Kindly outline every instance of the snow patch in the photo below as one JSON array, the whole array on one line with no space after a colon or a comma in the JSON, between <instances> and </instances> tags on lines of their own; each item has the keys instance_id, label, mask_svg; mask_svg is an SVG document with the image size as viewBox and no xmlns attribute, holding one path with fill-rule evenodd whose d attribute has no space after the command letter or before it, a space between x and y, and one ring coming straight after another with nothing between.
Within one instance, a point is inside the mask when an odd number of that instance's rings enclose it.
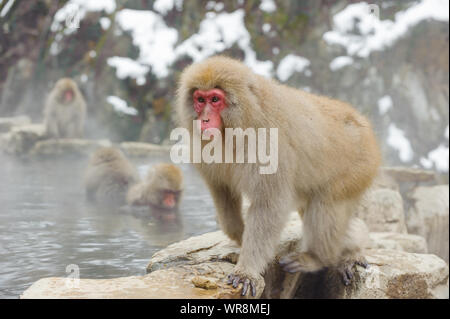
<instances>
[{"instance_id":1,"label":"snow patch","mask_svg":"<svg viewBox=\"0 0 450 319\"><path fill-rule=\"evenodd\" d=\"M105 17L101 17L99 20L101 26L103 30L107 30L110 26L111 24L111 20L109 18Z\"/></svg>"},{"instance_id":2,"label":"snow patch","mask_svg":"<svg viewBox=\"0 0 450 319\"><path fill-rule=\"evenodd\" d=\"M140 54L136 62L151 67L153 73L159 78L167 76L169 72L168 68L174 61L176 56L173 48L178 38L178 33L175 29L167 27L161 16L151 11L134 10L128 9L123 9L117 15L117 23L123 30L131 33L134 45L138 46Z\"/></svg>"},{"instance_id":3,"label":"snow patch","mask_svg":"<svg viewBox=\"0 0 450 319\"><path fill-rule=\"evenodd\" d=\"M75 28L65 28L65 24L68 18L76 16L80 21L84 18L87 12L93 12L104 11L108 14L111 14L116 8L116 4L115 0L98 0L94 1L84 0L70 0L61 8L55 13L52 23L51 28L51 32L56 32L60 31L64 29L64 34L70 34L75 32L78 30Z\"/></svg>"},{"instance_id":4,"label":"snow patch","mask_svg":"<svg viewBox=\"0 0 450 319\"><path fill-rule=\"evenodd\" d=\"M449 147L442 145L441 145L435 149L428 154L428 159L433 162L437 170L443 172L448 172L449 168Z\"/></svg>"},{"instance_id":5,"label":"snow patch","mask_svg":"<svg viewBox=\"0 0 450 319\"><path fill-rule=\"evenodd\" d=\"M202 61L208 57L220 52L235 45L244 51L245 55L244 63L251 68L254 72L264 76L270 77L273 69L273 63L270 61L261 61L257 60L255 51L251 48L251 37L245 26L244 20L245 12L241 8L231 13L222 12L218 14L214 12L208 12L205 18L200 24L199 31L183 42L175 49L176 56L179 57L186 55L192 58L196 62Z\"/></svg>"},{"instance_id":6,"label":"snow patch","mask_svg":"<svg viewBox=\"0 0 450 319\"><path fill-rule=\"evenodd\" d=\"M421 159L420 157L420 164L426 169L432 169L433 167L433 161L432 161L427 158L422 157Z\"/></svg>"},{"instance_id":7,"label":"snow patch","mask_svg":"<svg viewBox=\"0 0 450 319\"><path fill-rule=\"evenodd\" d=\"M260 5L259 8L261 10L265 12L271 13L277 10L275 9L277 8L275 2L272 0L262 0Z\"/></svg>"},{"instance_id":8,"label":"snow patch","mask_svg":"<svg viewBox=\"0 0 450 319\"><path fill-rule=\"evenodd\" d=\"M394 123L391 123L388 129L388 133L387 144L393 148L398 151L401 162L410 162L413 158L413 151L411 145L409 141L405 136L404 131L396 127Z\"/></svg>"},{"instance_id":9,"label":"snow patch","mask_svg":"<svg viewBox=\"0 0 450 319\"><path fill-rule=\"evenodd\" d=\"M346 56L341 56L334 58L331 62L329 66L332 71L336 71L354 63L354 61L352 57Z\"/></svg>"},{"instance_id":10,"label":"snow patch","mask_svg":"<svg viewBox=\"0 0 450 319\"><path fill-rule=\"evenodd\" d=\"M136 79L138 84L143 83L139 85L145 84L145 76L149 70L149 67L141 64L129 58L125 57L120 57L116 56L114 57L108 58L107 62L109 66L116 68L116 76L120 79L124 79L128 77Z\"/></svg>"},{"instance_id":11,"label":"snow patch","mask_svg":"<svg viewBox=\"0 0 450 319\"><path fill-rule=\"evenodd\" d=\"M266 33L270 32L271 29L271 25L268 23L264 23L262 27L263 32Z\"/></svg>"},{"instance_id":12,"label":"snow patch","mask_svg":"<svg viewBox=\"0 0 450 319\"><path fill-rule=\"evenodd\" d=\"M416 25L420 22L427 19L432 19L440 21L449 21L449 2L446 0L422 0L404 11L398 12L395 16L394 21L388 20L381 20L375 14L371 13L372 6L365 2L351 4L333 17L333 21L334 27L332 31L326 32L323 36L324 40L330 45L340 45L346 48L347 54L351 56L368 57L371 52L382 50L392 45L407 32L409 28Z\"/></svg>"},{"instance_id":13,"label":"snow patch","mask_svg":"<svg viewBox=\"0 0 450 319\"><path fill-rule=\"evenodd\" d=\"M308 77L307 69L311 64L309 60L303 57L291 54L289 54L281 60L277 69L276 73L278 78L283 82L287 80L296 72L301 72L299 73L305 72ZM311 71L309 71L309 75L311 75Z\"/></svg>"},{"instance_id":14,"label":"snow patch","mask_svg":"<svg viewBox=\"0 0 450 319\"><path fill-rule=\"evenodd\" d=\"M178 11L181 11L183 6L183 0L156 0L154 3L153 8L155 11L163 15L165 15L175 7Z\"/></svg>"},{"instance_id":15,"label":"snow patch","mask_svg":"<svg viewBox=\"0 0 450 319\"><path fill-rule=\"evenodd\" d=\"M84 9L88 11L102 11L104 10L107 14L111 14L116 8L116 4L115 0L98 0L94 1L90 0L71 0L68 2L72 3L77 4Z\"/></svg>"},{"instance_id":16,"label":"snow patch","mask_svg":"<svg viewBox=\"0 0 450 319\"><path fill-rule=\"evenodd\" d=\"M133 107L128 106L126 102L122 99L116 96L108 96L107 98L107 102L111 104L116 112L128 115L130 115L134 116L138 114L138 111Z\"/></svg>"},{"instance_id":17,"label":"snow patch","mask_svg":"<svg viewBox=\"0 0 450 319\"><path fill-rule=\"evenodd\" d=\"M392 108L393 104L392 98L388 95L386 95L384 96L378 100L378 104L379 114L382 115L386 114L388 111L388 110Z\"/></svg>"},{"instance_id":18,"label":"snow patch","mask_svg":"<svg viewBox=\"0 0 450 319\"><path fill-rule=\"evenodd\" d=\"M222 11L224 7L224 3L223 2L209 1L208 1L205 7L207 11L213 10L219 12L217 11Z\"/></svg>"}]
</instances>

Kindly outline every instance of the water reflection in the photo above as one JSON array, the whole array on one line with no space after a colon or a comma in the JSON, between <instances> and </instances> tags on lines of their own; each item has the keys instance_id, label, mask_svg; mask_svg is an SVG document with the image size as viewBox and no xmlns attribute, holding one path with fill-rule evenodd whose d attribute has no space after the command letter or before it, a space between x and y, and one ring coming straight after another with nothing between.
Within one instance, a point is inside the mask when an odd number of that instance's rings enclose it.
<instances>
[{"instance_id":1,"label":"water reflection","mask_svg":"<svg viewBox=\"0 0 450 319\"><path fill-rule=\"evenodd\" d=\"M85 160L69 161L52 160L29 162L2 158L0 169L0 298L16 298L35 281L43 277L65 276L66 265L73 264L79 265L81 278L107 278L132 275L142 275L152 254L159 249L182 239L217 229L212 200L204 184L191 166L184 164L181 168L185 176L185 190L180 209L175 219L166 220L159 217L160 213L146 209L116 208L97 207L85 202L82 175L87 163ZM149 164L169 160L165 158L155 158L150 161L139 161L135 162L141 172L146 172Z\"/></svg>"}]
</instances>

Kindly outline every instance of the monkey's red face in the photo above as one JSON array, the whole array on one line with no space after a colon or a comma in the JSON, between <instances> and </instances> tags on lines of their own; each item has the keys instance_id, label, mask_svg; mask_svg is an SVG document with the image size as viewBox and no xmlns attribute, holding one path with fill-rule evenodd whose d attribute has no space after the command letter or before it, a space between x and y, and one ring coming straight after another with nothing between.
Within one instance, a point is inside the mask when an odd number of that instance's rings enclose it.
<instances>
[{"instance_id":1,"label":"monkey's red face","mask_svg":"<svg viewBox=\"0 0 450 319\"><path fill-rule=\"evenodd\" d=\"M173 192L165 191L163 197L163 206L166 208L171 209L175 207L176 205L176 198L174 193Z\"/></svg>"},{"instance_id":2,"label":"monkey's red face","mask_svg":"<svg viewBox=\"0 0 450 319\"><path fill-rule=\"evenodd\" d=\"M65 103L69 103L73 100L74 96L74 92L70 89L68 89L64 91L64 101Z\"/></svg>"},{"instance_id":3,"label":"monkey's red face","mask_svg":"<svg viewBox=\"0 0 450 319\"><path fill-rule=\"evenodd\" d=\"M227 107L225 99L225 92L220 89L217 88L209 90L198 90L194 91L193 95L194 105L194 109L198 116L197 120L201 120L201 130L203 131L207 129L212 128L222 129L222 125L221 112Z\"/></svg>"}]
</instances>

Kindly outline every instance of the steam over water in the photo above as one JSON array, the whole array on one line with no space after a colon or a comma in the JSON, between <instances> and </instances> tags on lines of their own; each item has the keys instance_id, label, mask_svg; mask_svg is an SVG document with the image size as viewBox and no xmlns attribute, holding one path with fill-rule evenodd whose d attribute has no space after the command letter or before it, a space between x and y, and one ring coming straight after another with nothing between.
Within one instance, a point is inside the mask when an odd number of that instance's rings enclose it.
<instances>
[{"instance_id":1,"label":"steam over water","mask_svg":"<svg viewBox=\"0 0 450 319\"><path fill-rule=\"evenodd\" d=\"M205 185L192 166L181 165L185 179L185 192L181 204L179 223L163 223L149 216L148 210L109 209L96 207L86 203L82 178L88 160L70 160L22 161L0 158L0 298L16 298L35 281L44 277L67 276L66 267L72 264L78 265L81 278L109 278L122 276L143 275L151 255L158 250L174 242L196 235L216 230L213 202ZM149 164L169 160L161 157L136 163L142 176Z\"/></svg>"}]
</instances>

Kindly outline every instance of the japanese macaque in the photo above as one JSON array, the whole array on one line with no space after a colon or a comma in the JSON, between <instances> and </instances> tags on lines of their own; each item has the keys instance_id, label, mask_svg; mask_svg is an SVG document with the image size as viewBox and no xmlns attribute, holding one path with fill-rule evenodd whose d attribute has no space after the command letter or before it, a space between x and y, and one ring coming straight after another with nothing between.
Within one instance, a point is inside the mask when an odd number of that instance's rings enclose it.
<instances>
[{"instance_id":1,"label":"japanese macaque","mask_svg":"<svg viewBox=\"0 0 450 319\"><path fill-rule=\"evenodd\" d=\"M239 259L233 271L228 277L228 282L236 288L242 283L241 295L245 296L249 290L253 296L260 289L256 286L268 263L273 260L280 235L291 211L299 211L304 227L300 251L280 259L280 265L288 272L313 272L328 267L336 267L342 274L345 285L349 283L353 275L353 265L367 266L359 245L364 234L357 228L358 222L353 216L356 205L376 174L381 161L380 151L370 123L367 119L346 103L294 89L267 78L255 74L241 62L218 55L186 68L181 76L177 98L177 113L180 125L188 129L193 137L193 129L205 133L212 128L224 132L226 128L278 128L278 170L273 174L260 174L258 168L263 163L199 163L195 164L208 185L215 203L219 223L223 231L241 246ZM245 193L251 203L244 220L242 213L242 197ZM194 124L193 120L201 120L200 128ZM226 133L221 135L223 146Z\"/></svg>"},{"instance_id":2,"label":"japanese macaque","mask_svg":"<svg viewBox=\"0 0 450 319\"><path fill-rule=\"evenodd\" d=\"M85 186L86 196L89 201L99 204L114 206L120 206L126 204L126 195L129 188L140 180L136 170L120 150L113 147L105 147L97 150L92 156L89 162L85 177Z\"/></svg>"},{"instance_id":3,"label":"japanese macaque","mask_svg":"<svg viewBox=\"0 0 450 319\"><path fill-rule=\"evenodd\" d=\"M178 167L171 164L161 163L150 168L144 181L133 186L129 190L127 194L127 204L135 206L150 206L150 208L156 208L151 211L158 212L158 216L155 217L165 220L170 220L176 218L175 211L178 209L180 200L183 190L183 176L181 171Z\"/></svg>"},{"instance_id":4,"label":"japanese macaque","mask_svg":"<svg viewBox=\"0 0 450 319\"><path fill-rule=\"evenodd\" d=\"M58 80L55 86L50 93L47 99L44 111L45 124L47 135L54 138L81 138L84 134L84 127L86 112L86 103L76 83L71 78L63 78Z\"/></svg>"}]
</instances>

